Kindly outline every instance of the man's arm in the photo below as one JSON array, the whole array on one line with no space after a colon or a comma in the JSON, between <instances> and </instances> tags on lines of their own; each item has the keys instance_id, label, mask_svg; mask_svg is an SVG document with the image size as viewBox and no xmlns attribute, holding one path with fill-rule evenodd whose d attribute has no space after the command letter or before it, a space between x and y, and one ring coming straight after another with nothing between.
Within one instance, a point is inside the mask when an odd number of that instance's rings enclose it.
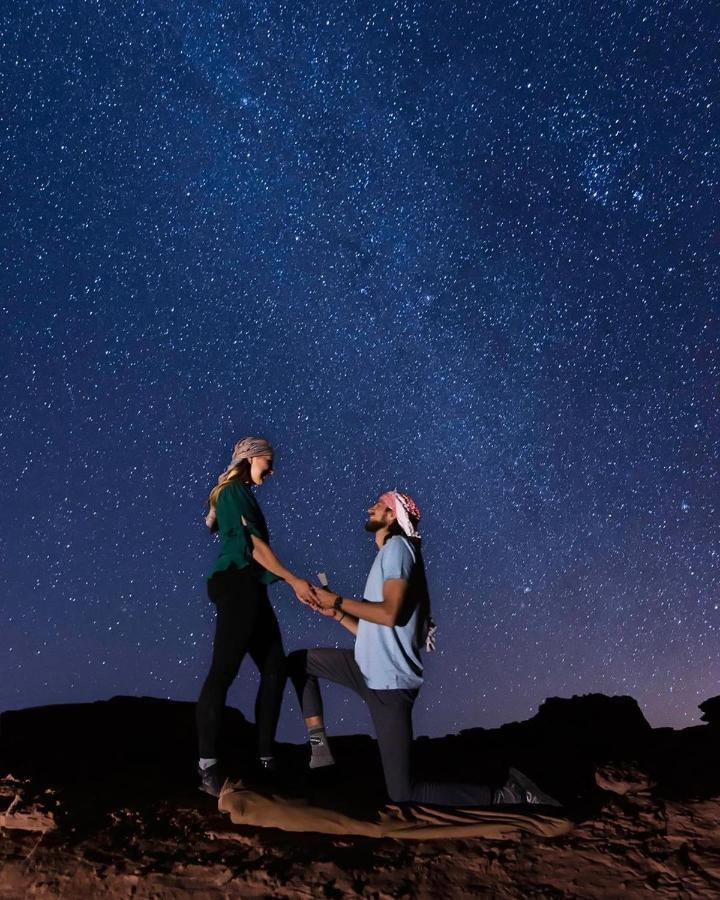
<instances>
[{"instance_id":1,"label":"man's arm","mask_svg":"<svg viewBox=\"0 0 720 900\"><path fill-rule=\"evenodd\" d=\"M358 619L348 613L331 610L319 610L322 614L334 619L356 637L358 628Z\"/></svg>"},{"instance_id":2,"label":"man's arm","mask_svg":"<svg viewBox=\"0 0 720 900\"><path fill-rule=\"evenodd\" d=\"M362 620L390 627L394 626L400 619L407 593L408 581L400 578L386 579L383 584L383 600L379 602L372 602L347 598L342 598L341 610L356 620ZM313 595L320 609L333 609L337 594L314 586Z\"/></svg>"},{"instance_id":3,"label":"man's arm","mask_svg":"<svg viewBox=\"0 0 720 900\"><path fill-rule=\"evenodd\" d=\"M358 619L350 614L348 613L338 613L336 616L336 620L354 636L357 636L358 628Z\"/></svg>"}]
</instances>

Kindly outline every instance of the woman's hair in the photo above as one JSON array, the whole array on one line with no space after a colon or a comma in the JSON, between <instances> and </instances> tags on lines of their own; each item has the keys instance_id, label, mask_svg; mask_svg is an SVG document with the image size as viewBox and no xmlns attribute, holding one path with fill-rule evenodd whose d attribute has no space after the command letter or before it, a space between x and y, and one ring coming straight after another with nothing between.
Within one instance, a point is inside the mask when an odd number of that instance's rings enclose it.
<instances>
[{"instance_id":1,"label":"woman's hair","mask_svg":"<svg viewBox=\"0 0 720 900\"><path fill-rule=\"evenodd\" d=\"M223 489L233 482L240 481L246 483L250 482L250 475L251 461L248 459L240 459L238 463L229 470L221 475L217 483L210 492L208 499L208 509L216 507L217 502L219 495ZM217 523L215 523L213 530L217 530Z\"/></svg>"}]
</instances>

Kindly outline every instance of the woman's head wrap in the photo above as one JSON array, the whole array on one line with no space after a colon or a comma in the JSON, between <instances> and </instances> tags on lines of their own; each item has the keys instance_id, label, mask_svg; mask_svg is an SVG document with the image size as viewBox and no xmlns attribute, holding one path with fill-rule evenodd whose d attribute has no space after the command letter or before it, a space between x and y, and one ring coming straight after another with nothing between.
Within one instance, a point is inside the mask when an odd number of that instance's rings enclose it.
<instances>
[{"instance_id":1,"label":"woman's head wrap","mask_svg":"<svg viewBox=\"0 0 720 900\"><path fill-rule=\"evenodd\" d=\"M417 530L417 525L421 517L421 512L415 500L408 495L395 491L391 491L381 494L380 501L393 511L397 519L399 526L407 537L416 538L420 538L420 534Z\"/></svg>"},{"instance_id":2,"label":"woman's head wrap","mask_svg":"<svg viewBox=\"0 0 720 900\"><path fill-rule=\"evenodd\" d=\"M266 439L259 437L247 437L240 440L235 444L230 464L223 474L225 474L242 460L257 457L268 457L273 456L274 452L273 448Z\"/></svg>"},{"instance_id":3,"label":"woman's head wrap","mask_svg":"<svg viewBox=\"0 0 720 900\"><path fill-rule=\"evenodd\" d=\"M257 457L268 457L274 454L273 448L268 441L263 438L250 436L239 440L234 447L230 463L219 477L215 486L219 485L224 481L231 470L242 460ZM216 513L215 508L211 506L205 519L207 527L213 530L216 520Z\"/></svg>"}]
</instances>

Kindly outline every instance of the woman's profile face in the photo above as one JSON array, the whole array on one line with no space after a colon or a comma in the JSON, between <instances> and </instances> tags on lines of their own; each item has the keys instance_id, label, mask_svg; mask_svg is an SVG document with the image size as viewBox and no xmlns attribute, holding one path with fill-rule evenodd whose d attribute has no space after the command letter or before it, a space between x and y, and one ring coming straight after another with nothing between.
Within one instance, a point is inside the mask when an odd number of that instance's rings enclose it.
<instances>
[{"instance_id":1,"label":"woman's profile face","mask_svg":"<svg viewBox=\"0 0 720 900\"><path fill-rule=\"evenodd\" d=\"M262 456L251 458L250 473L251 482L256 485L261 485L267 477L271 475L273 471L273 458L270 456Z\"/></svg>"}]
</instances>

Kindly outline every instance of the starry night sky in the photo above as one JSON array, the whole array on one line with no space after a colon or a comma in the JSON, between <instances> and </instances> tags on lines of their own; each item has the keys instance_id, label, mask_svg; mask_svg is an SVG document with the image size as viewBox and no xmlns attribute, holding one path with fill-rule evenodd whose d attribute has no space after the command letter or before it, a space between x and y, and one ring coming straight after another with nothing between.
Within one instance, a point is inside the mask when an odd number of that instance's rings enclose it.
<instances>
[{"instance_id":1,"label":"starry night sky","mask_svg":"<svg viewBox=\"0 0 720 900\"><path fill-rule=\"evenodd\" d=\"M530 717L544 697L592 691L632 694L655 726L696 722L696 703L720 692L718 330L720 141L717 6L711 2L293 3L222 0L42 3L17 1L0 12L2 226L0 560L4 581L0 708L87 701L127 692L195 700L209 660L214 615L203 585L218 546L204 526L204 500L239 436L264 434L277 446L276 475L258 491L277 553L301 575L327 570L332 587L360 595L375 546L362 529L367 505L389 487L411 492L420 504L440 652L426 658L427 681L416 707L416 732L433 734ZM271 589L287 648L350 643L348 633L301 607L284 584ZM335 733L369 729L362 703L338 690L328 690L328 727ZM256 676L249 659L228 700L251 715ZM300 739L296 704L289 688L279 736Z\"/></svg>"}]
</instances>

